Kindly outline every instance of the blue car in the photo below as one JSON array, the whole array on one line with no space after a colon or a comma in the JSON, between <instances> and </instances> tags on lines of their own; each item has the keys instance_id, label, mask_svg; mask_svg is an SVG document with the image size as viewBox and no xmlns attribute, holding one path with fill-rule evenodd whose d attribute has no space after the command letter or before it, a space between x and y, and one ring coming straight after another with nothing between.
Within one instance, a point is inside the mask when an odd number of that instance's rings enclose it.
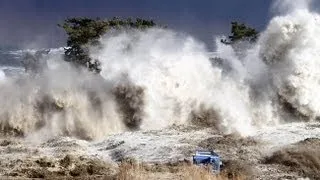
<instances>
[{"instance_id":1,"label":"blue car","mask_svg":"<svg viewBox=\"0 0 320 180\"><path fill-rule=\"evenodd\" d=\"M196 151L195 155L193 155L193 164L200 165L211 165L212 167L212 171L215 173L219 173L222 165L222 162L219 155L216 153L212 151Z\"/></svg>"}]
</instances>

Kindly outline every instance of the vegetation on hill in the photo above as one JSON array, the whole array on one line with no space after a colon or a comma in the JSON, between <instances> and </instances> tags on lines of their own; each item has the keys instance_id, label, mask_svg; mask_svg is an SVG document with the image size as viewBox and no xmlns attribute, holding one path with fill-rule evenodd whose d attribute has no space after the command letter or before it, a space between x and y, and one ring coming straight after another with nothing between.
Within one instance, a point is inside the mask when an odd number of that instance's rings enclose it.
<instances>
[{"instance_id":1,"label":"vegetation on hill","mask_svg":"<svg viewBox=\"0 0 320 180\"><path fill-rule=\"evenodd\" d=\"M95 59L91 59L89 56L89 47L99 45L99 38L108 31L112 29L128 29L133 28L140 29L144 29L152 27L156 25L154 21L142 19L138 18L134 20L130 19L126 19L114 18L110 20L103 20L98 18L96 19L85 18L70 18L65 20L63 24L59 24L59 27L62 27L65 31L67 35L67 48L65 48L65 61L71 62L77 66L85 66L91 71L99 73L101 69L99 60Z\"/></svg>"},{"instance_id":2,"label":"vegetation on hill","mask_svg":"<svg viewBox=\"0 0 320 180\"><path fill-rule=\"evenodd\" d=\"M126 19L114 18L110 20L103 20L98 18L94 19L84 17L82 18L70 18L65 20L63 24L59 24L65 31L67 35L67 48L65 48L65 60L72 63L76 66L85 67L89 70L93 72L99 73L101 69L99 60L95 59L91 59L89 55L89 47L95 46L99 46L99 38L104 34L113 29L123 30L124 29L144 29L156 26L156 23L152 20L147 20L138 18L134 20L130 19L131 18ZM225 44L231 45L239 41L245 41L254 42L257 40L259 33L255 29L248 26L243 23L235 22L231 22L231 35L226 39L222 39L221 42Z\"/></svg>"},{"instance_id":3,"label":"vegetation on hill","mask_svg":"<svg viewBox=\"0 0 320 180\"><path fill-rule=\"evenodd\" d=\"M257 39L259 34L257 30L248 26L243 23L235 22L231 22L231 35L229 35L228 39L222 39L221 42L225 44L233 44L239 41L244 41L255 42Z\"/></svg>"}]
</instances>

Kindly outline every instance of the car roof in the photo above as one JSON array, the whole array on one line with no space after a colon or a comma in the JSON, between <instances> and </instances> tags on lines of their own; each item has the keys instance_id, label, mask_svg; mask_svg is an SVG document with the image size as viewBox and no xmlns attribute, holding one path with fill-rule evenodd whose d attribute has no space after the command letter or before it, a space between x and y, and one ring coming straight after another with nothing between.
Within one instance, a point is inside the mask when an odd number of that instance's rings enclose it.
<instances>
[{"instance_id":1,"label":"car roof","mask_svg":"<svg viewBox=\"0 0 320 180\"><path fill-rule=\"evenodd\" d=\"M196 151L196 154L201 155L207 155L220 156L218 154L213 151Z\"/></svg>"}]
</instances>

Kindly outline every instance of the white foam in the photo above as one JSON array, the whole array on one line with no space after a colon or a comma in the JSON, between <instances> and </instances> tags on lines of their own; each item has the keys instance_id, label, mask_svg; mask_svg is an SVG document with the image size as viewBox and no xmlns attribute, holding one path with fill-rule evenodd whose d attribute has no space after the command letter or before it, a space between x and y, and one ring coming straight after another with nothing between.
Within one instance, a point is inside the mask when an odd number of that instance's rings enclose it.
<instances>
[{"instance_id":1,"label":"white foam","mask_svg":"<svg viewBox=\"0 0 320 180\"><path fill-rule=\"evenodd\" d=\"M221 122L222 126L228 131L238 131L244 134L250 134L252 130L251 123L252 119L247 89L242 84L222 75L222 69L212 66L207 52L202 43L198 42L192 37L168 30L158 29L151 29L143 32L139 31L129 32L125 32L117 34L108 34L101 39L102 47L97 53L92 54L93 58L100 59L102 64L102 76L109 81L121 81L121 78L125 73L133 84L144 87L146 91L146 105L144 110L146 115L142 123L141 128L146 129L157 129L169 126L173 124L184 124L190 122L190 115L192 111L199 111L202 105L208 109L212 108L222 117L215 120Z\"/></svg>"},{"instance_id":2,"label":"white foam","mask_svg":"<svg viewBox=\"0 0 320 180\"><path fill-rule=\"evenodd\" d=\"M5 81L5 74L0 68L0 83L1 83Z\"/></svg>"},{"instance_id":3,"label":"white foam","mask_svg":"<svg viewBox=\"0 0 320 180\"><path fill-rule=\"evenodd\" d=\"M85 134L93 138L102 137L111 133L119 133L127 130L123 121L124 116L118 106L112 91L117 85L129 81L130 85L143 87L144 91L141 122L138 126L143 130L160 129L176 124L187 124L191 122L191 114L203 112L214 112L216 122L223 132L228 133L236 131L243 135L251 135L262 127L269 125L276 125L284 119L289 120L284 114L278 95L282 97L299 112L312 119L320 116L320 96L318 92L320 88L320 45L317 37L320 32L320 18L318 14L309 11L304 4L296 6L290 6L290 11L273 18L256 43L250 46L239 44L236 50L231 46L224 45L217 39L217 49L214 55L223 58L223 62L226 66L214 66L209 59L210 54L202 43L188 35L167 29L150 29L143 31L132 31L110 32L100 39L101 46L97 49L90 49L90 54L93 59L99 59L102 66L101 74L104 80L94 77L89 73L76 70L61 59L62 49L55 50L53 54L49 56L49 70L37 78L27 77L18 83L14 82L7 83L0 91L0 95L7 98L7 102L0 102L0 115L9 116L7 124L32 134L37 128L37 123L45 118L45 125L41 131L47 130L54 135L60 135L66 132L73 135ZM51 114L49 111L44 117L34 108L45 95L51 97L54 102L67 108L65 114L60 112ZM97 93L97 102L101 102L102 106L98 110L92 102L91 91ZM133 99L137 98L130 94L126 94ZM237 55L240 46L241 56Z\"/></svg>"}]
</instances>

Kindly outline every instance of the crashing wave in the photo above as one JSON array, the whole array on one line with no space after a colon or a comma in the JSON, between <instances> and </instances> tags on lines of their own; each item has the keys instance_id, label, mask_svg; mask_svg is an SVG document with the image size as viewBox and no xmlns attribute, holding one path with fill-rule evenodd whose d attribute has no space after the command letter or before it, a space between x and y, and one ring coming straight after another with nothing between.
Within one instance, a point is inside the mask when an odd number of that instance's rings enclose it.
<instances>
[{"instance_id":1,"label":"crashing wave","mask_svg":"<svg viewBox=\"0 0 320 180\"><path fill-rule=\"evenodd\" d=\"M304 117L314 119L320 116L320 97L317 91L320 87L320 53L319 44L315 39L320 31L320 17L317 13L311 12L306 8L298 8L283 15L278 15L271 20L267 28L261 35L256 44L242 48L241 58L235 51L232 46L225 45L217 41L216 58L210 58L204 44L187 35L166 29L150 29L143 31L125 31L108 33L100 39L100 48L91 48L90 53L92 58L100 60L102 68L101 75L95 75L85 70L76 69L71 65L63 61L61 50L48 54L48 66L37 76L24 75L18 78L8 78L0 84L0 97L5 100L0 102L0 123L1 133L5 135L16 135L25 136L31 134L45 132L48 137L62 135L73 136L83 139L97 139L112 133L116 133L126 131L159 129L174 125L194 123L215 128L225 133L238 132L242 135L250 135L263 126L276 124L284 120L289 121L298 120L297 116L290 116L295 112Z\"/></svg>"}]
</instances>

